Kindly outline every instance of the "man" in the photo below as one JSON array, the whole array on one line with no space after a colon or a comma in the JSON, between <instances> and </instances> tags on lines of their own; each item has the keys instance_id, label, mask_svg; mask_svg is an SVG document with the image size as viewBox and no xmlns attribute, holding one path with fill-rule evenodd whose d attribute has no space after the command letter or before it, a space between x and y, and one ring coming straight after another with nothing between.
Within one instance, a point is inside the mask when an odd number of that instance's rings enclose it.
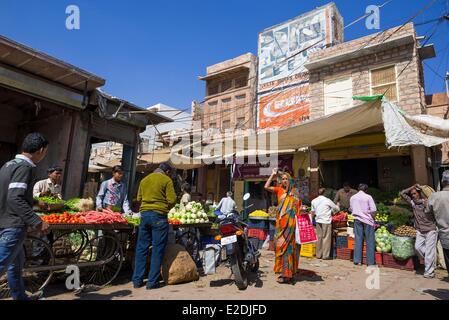
<instances>
[{"instance_id":1,"label":"man","mask_svg":"<svg viewBox=\"0 0 449 320\"><path fill-rule=\"evenodd\" d=\"M343 188L337 191L334 201L335 204L341 208L341 210L348 210L350 206L350 198L357 193L357 191L351 188L350 184L346 181L343 185Z\"/></svg>"},{"instance_id":2,"label":"man","mask_svg":"<svg viewBox=\"0 0 449 320\"><path fill-rule=\"evenodd\" d=\"M62 169L58 166L51 166L47 171L48 178L40 181L35 184L33 190L33 197L53 196L57 198L62 199L61 183Z\"/></svg>"},{"instance_id":3,"label":"man","mask_svg":"<svg viewBox=\"0 0 449 320\"><path fill-rule=\"evenodd\" d=\"M143 179L139 186L137 200L141 202L140 213L141 211L141 221L138 232L138 237L135 254L135 267L132 280L135 288L142 287L148 254L150 245L152 245L151 263L146 288L150 290L160 287L159 281L162 262L167 244L169 227L167 216L168 212L175 204L177 199L170 173L172 169L168 163L163 163L154 172Z\"/></svg>"},{"instance_id":4,"label":"man","mask_svg":"<svg viewBox=\"0 0 449 320\"><path fill-rule=\"evenodd\" d=\"M22 146L22 154L16 156L16 158L6 163L0 170L0 278L3 273L7 272L8 283L11 291L11 295L14 300L27 300L39 298L42 293L29 297L25 293L24 282L22 278L22 271L25 260L25 255L23 249L23 244L26 237L27 228L39 228L42 232L46 232L49 225L33 212L33 193L32 186L33 172L36 165L45 157L47 152L48 142L40 133L30 133L24 140Z\"/></svg>"},{"instance_id":5,"label":"man","mask_svg":"<svg viewBox=\"0 0 449 320\"><path fill-rule=\"evenodd\" d=\"M374 217L377 210L373 198L366 193L368 189L368 185L362 183L359 186L359 192L354 195L350 198L350 209L355 220L354 225L355 240L354 261L354 265L361 265L362 259L363 242L365 239L366 245L366 254L368 267L369 266L375 265L375 242Z\"/></svg>"},{"instance_id":6,"label":"man","mask_svg":"<svg viewBox=\"0 0 449 320\"><path fill-rule=\"evenodd\" d=\"M339 207L336 205L329 199L324 196L326 189L321 187L318 191L319 196L311 201L311 208L312 214L315 218L316 224L317 241L316 246L316 255L317 259L330 260L331 249L332 243L332 214L339 211Z\"/></svg>"},{"instance_id":7,"label":"man","mask_svg":"<svg viewBox=\"0 0 449 320\"><path fill-rule=\"evenodd\" d=\"M426 212L432 214L435 218L439 237L443 250L446 267L449 271L449 208L449 169L443 172L441 184L442 190L438 192L433 193L428 200Z\"/></svg>"},{"instance_id":8,"label":"man","mask_svg":"<svg viewBox=\"0 0 449 320\"><path fill-rule=\"evenodd\" d=\"M415 185L402 191L401 192L401 196L406 202L410 204L413 209L414 217L414 226L417 231L415 244L415 248L418 253L425 261L425 267L424 278L435 278L436 260L436 247L438 238L435 220L432 215L426 214L427 200L421 193L417 184Z\"/></svg>"},{"instance_id":9,"label":"man","mask_svg":"<svg viewBox=\"0 0 449 320\"><path fill-rule=\"evenodd\" d=\"M220 212L224 215L227 215L234 211L236 208L236 204L234 200L232 199L233 193L230 191L229 190L226 194L226 198L222 198L218 205L216 209L221 211Z\"/></svg>"},{"instance_id":10,"label":"man","mask_svg":"<svg viewBox=\"0 0 449 320\"><path fill-rule=\"evenodd\" d=\"M127 187L125 183L121 182L123 175L123 170L121 166L114 166L112 170L112 179L105 181L101 184L100 189L96 198L96 203L97 211L101 211L104 209L114 210L112 211L119 210L123 213L130 213L130 208L127 193Z\"/></svg>"}]
</instances>

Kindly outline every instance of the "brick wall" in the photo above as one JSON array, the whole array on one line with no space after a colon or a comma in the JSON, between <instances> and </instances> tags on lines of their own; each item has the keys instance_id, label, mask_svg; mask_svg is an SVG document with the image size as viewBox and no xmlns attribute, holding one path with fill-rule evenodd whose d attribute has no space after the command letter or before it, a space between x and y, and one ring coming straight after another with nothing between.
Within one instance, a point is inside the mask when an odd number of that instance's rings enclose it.
<instances>
[{"instance_id":1,"label":"brick wall","mask_svg":"<svg viewBox=\"0 0 449 320\"><path fill-rule=\"evenodd\" d=\"M345 76L351 76L352 80L352 90L353 95L371 95L370 80L370 70L385 66L396 65L396 78L405 67L405 69L397 79L398 101L398 106L410 114L419 114L423 112L422 108L425 104L423 86L420 80L419 67L419 59L415 56L416 50L413 44L411 44L389 49L384 51L337 63L320 69L312 70L310 75L311 95L312 110L311 111L311 118L315 119L324 115L324 81ZM357 39L356 43L348 42L346 46L355 48L359 42ZM334 51L334 47L324 50L324 52L330 50ZM336 47L343 48L341 44Z\"/></svg>"}]
</instances>

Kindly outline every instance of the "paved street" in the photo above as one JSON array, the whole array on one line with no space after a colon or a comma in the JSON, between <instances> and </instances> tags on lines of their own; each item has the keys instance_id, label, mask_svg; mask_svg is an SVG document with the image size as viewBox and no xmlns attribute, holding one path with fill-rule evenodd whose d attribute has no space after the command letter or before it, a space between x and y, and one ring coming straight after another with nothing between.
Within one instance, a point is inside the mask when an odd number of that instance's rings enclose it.
<instances>
[{"instance_id":1,"label":"paved street","mask_svg":"<svg viewBox=\"0 0 449 320\"><path fill-rule=\"evenodd\" d=\"M148 291L144 288L133 289L131 283L125 278L119 283L96 292L86 293L79 296L62 291L63 283L52 285L46 292L46 299L51 300L93 299L101 300L118 299L166 300L170 299L177 300L208 299L243 300L279 299L283 300L306 299L350 299L357 300L396 299L419 300L449 300L449 283L446 270L438 270L436 279L427 279L413 272L380 267L380 288L370 290L366 288L367 273L365 273L366 267L356 267L349 261L338 260L322 261L315 259L301 258L300 265L301 273L295 285L282 285L275 282L276 277L272 271L274 253L269 251L263 251L261 259L261 267L258 276L251 279L251 284L246 291L239 291L232 282L230 269L220 266L216 274L201 277L199 281L190 283L172 286L167 286L157 290Z\"/></svg>"}]
</instances>

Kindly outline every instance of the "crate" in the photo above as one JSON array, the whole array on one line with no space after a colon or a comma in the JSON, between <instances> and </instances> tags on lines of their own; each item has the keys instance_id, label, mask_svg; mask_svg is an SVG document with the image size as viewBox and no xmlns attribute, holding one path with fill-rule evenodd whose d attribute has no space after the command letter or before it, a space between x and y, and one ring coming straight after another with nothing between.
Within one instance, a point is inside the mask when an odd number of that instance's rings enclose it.
<instances>
[{"instance_id":1,"label":"crate","mask_svg":"<svg viewBox=\"0 0 449 320\"><path fill-rule=\"evenodd\" d=\"M310 244L305 244L301 245L300 254L300 256L307 257L315 257L316 255L316 244L314 243L308 243Z\"/></svg>"},{"instance_id":2,"label":"crate","mask_svg":"<svg viewBox=\"0 0 449 320\"><path fill-rule=\"evenodd\" d=\"M348 237L342 236L337 236L336 238L335 247L338 248L348 248Z\"/></svg>"},{"instance_id":3,"label":"crate","mask_svg":"<svg viewBox=\"0 0 449 320\"><path fill-rule=\"evenodd\" d=\"M202 235L201 238L201 247L204 248L205 248L207 244L220 244L220 241L215 240L213 235Z\"/></svg>"},{"instance_id":4,"label":"crate","mask_svg":"<svg viewBox=\"0 0 449 320\"><path fill-rule=\"evenodd\" d=\"M268 234L268 230L258 229L248 229L248 237L251 238L256 238L260 240L264 240L267 238Z\"/></svg>"},{"instance_id":5,"label":"crate","mask_svg":"<svg viewBox=\"0 0 449 320\"><path fill-rule=\"evenodd\" d=\"M269 221L267 220L260 220L252 219L250 218L248 222L248 227L251 229L257 229L268 230L269 228Z\"/></svg>"},{"instance_id":6,"label":"crate","mask_svg":"<svg viewBox=\"0 0 449 320\"><path fill-rule=\"evenodd\" d=\"M383 253L383 266L385 267L399 269L403 270L414 271L414 266L413 257L411 257L405 260L399 260L395 259L391 253Z\"/></svg>"},{"instance_id":7,"label":"crate","mask_svg":"<svg viewBox=\"0 0 449 320\"><path fill-rule=\"evenodd\" d=\"M353 251L352 249L344 248L337 248L337 259L348 260L353 260Z\"/></svg>"},{"instance_id":8,"label":"crate","mask_svg":"<svg viewBox=\"0 0 449 320\"><path fill-rule=\"evenodd\" d=\"M343 228L347 227L347 221L332 221L332 226L334 229Z\"/></svg>"},{"instance_id":9,"label":"crate","mask_svg":"<svg viewBox=\"0 0 449 320\"><path fill-rule=\"evenodd\" d=\"M382 253L378 252L375 252L375 261L376 265L381 266L383 265L383 257ZM363 253L362 262L363 264L367 264L366 252Z\"/></svg>"},{"instance_id":10,"label":"crate","mask_svg":"<svg viewBox=\"0 0 449 320\"><path fill-rule=\"evenodd\" d=\"M347 238L348 242L346 243L348 243L347 248L350 249L354 250L355 248L355 238L348 236ZM366 245L365 240L363 246L363 250L365 253L366 249Z\"/></svg>"}]
</instances>

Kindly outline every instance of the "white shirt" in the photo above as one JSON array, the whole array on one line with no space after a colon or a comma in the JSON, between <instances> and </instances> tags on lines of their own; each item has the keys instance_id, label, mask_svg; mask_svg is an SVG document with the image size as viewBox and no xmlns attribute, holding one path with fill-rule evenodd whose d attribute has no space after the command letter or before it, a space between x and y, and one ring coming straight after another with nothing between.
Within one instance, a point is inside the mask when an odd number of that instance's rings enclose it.
<instances>
[{"instance_id":1,"label":"white shirt","mask_svg":"<svg viewBox=\"0 0 449 320\"><path fill-rule=\"evenodd\" d=\"M221 211L222 213L226 214L231 212L236 208L236 204L234 200L230 197L226 197L221 200L217 207L217 209Z\"/></svg>"},{"instance_id":2,"label":"white shirt","mask_svg":"<svg viewBox=\"0 0 449 320\"><path fill-rule=\"evenodd\" d=\"M51 180L52 179L47 178L49 179L42 180L38 182L34 185L33 192L33 197L39 197L41 193L46 193L44 192L50 191L50 192L58 195L58 198L61 198L62 189L60 184L53 184Z\"/></svg>"},{"instance_id":3,"label":"white shirt","mask_svg":"<svg viewBox=\"0 0 449 320\"><path fill-rule=\"evenodd\" d=\"M337 211L339 210L338 206L334 204L334 202L327 198L321 195L320 195L311 202L311 209L315 214L316 215L315 219L317 223L326 224L331 224L332 222L332 213L333 211Z\"/></svg>"}]
</instances>

